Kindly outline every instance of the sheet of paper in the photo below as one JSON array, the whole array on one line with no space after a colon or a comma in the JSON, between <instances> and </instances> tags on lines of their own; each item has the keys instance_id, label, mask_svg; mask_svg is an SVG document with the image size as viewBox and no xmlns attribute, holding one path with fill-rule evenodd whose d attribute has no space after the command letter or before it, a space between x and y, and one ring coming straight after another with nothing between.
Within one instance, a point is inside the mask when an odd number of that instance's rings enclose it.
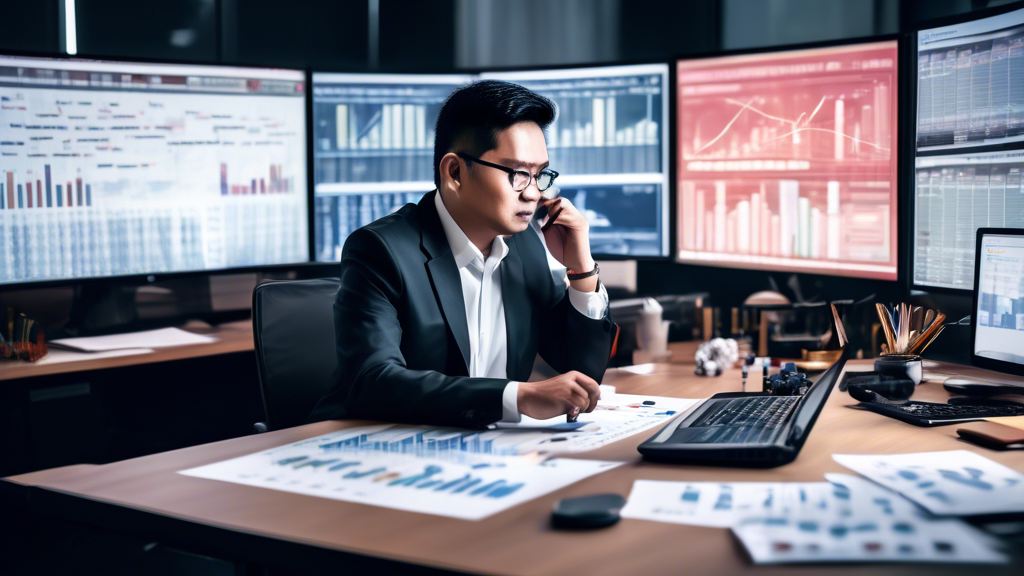
<instances>
[{"instance_id":1,"label":"sheet of paper","mask_svg":"<svg viewBox=\"0 0 1024 576\"><path fill-rule=\"evenodd\" d=\"M522 444L519 454L539 449L550 452L575 452L595 449L638 433L660 426L695 404L700 400L621 394L603 394L594 412L580 414L578 422L595 425L583 427L579 430L542 438L534 445ZM545 420L537 420L524 415L520 424L511 429L524 430L536 430L566 422L564 416ZM644 400L654 403L645 405Z\"/></svg>"},{"instance_id":2,"label":"sheet of paper","mask_svg":"<svg viewBox=\"0 0 1024 576\"><path fill-rule=\"evenodd\" d=\"M936 515L973 515L995 513L1024 512L1024 475L972 452L960 450L940 452L882 455L832 455L836 462L878 483L902 494Z\"/></svg>"},{"instance_id":3,"label":"sheet of paper","mask_svg":"<svg viewBox=\"0 0 1024 576\"><path fill-rule=\"evenodd\" d=\"M771 516L845 514L851 510L850 493L827 482L783 483L734 482L729 483L636 480L626 505L620 512L622 517L672 523L727 528L749 518Z\"/></svg>"},{"instance_id":4,"label":"sheet of paper","mask_svg":"<svg viewBox=\"0 0 1024 576\"><path fill-rule=\"evenodd\" d=\"M51 348L48 353L47 356L35 363L35 365L46 365L89 360L151 353L155 350L146 348L138 348L90 353L86 353L56 348Z\"/></svg>"},{"instance_id":5,"label":"sheet of paper","mask_svg":"<svg viewBox=\"0 0 1024 576\"><path fill-rule=\"evenodd\" d=\"M154 348L211 343L217 341L216 337L195 334L176 328L165 328L156 330L91 337L57 339L49 343L53 345L85 352L97 352L123 349L142 348Z\"/></svg>"},{"instance_id":6,"label":"sheet of paper","mask_svg":"<svg viewBox=\"0 0 1024 576\"><path fill-rule=\"evenodd\" d=\"M849 498L850 506L821 514L811 509L798 514L747 518L731 528L757 564L824 562L922 562L995 564L1008 562L1008 558L994 547L991 538L958 519L942 519L929 515L901 496L862 478L839 474L829 474L825 477Z\"/></svg>"},{"instance_id":7,"label":"sheet of paper","mask_svg":"<svg viewBox=\"0 0 1024 576\"><path fill-rule=\"evenodd\" d=\"M425 433L416 429L379 426L345 430L230 460L178 472L185 475L358 503L470 520L479 520L617 466L622 463L568 459L534 460L525 458L501 457L436 447L431 453L401 452L402 447L410 448L409 438L421 438ZM434 436L438 440L446 434L441 431Z\"/></svg>"}]
</instances>

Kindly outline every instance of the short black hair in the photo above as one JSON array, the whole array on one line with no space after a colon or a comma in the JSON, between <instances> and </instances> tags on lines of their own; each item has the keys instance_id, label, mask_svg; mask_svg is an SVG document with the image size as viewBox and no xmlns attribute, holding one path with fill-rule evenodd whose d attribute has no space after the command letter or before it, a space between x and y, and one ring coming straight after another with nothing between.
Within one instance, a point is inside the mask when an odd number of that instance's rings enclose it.
<instances>
[{"instance_id":1,"label":"short black hair","mask_svg":"<svg viewBox=\"0 0 1024 576\"><path fill-rule=\"evenodd\" d=\"M447 98L440 111L435 126L434 161L434 178L436 187L440 187L440 161L445 154L455 151L462 151L478 157L497 146L497 135L514 124L525 121L535 122L544 131L556 117L556 107L551 100L517 84L495 80L482 80L457 89Z\"/></svg>"}]
</instances>

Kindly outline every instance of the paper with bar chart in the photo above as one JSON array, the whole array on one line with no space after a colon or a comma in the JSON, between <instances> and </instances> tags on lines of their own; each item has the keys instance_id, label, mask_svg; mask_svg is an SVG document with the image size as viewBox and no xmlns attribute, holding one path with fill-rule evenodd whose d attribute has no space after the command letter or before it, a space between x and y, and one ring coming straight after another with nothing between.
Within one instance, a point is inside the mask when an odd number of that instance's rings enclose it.
<instances>
[{"instance_id":1,"label":"paper with bar chart","mask_svg":"<svg viewBox=\"0 0 1024 576\"><path fill-rule=\"evenodd\" d=\"M501 442L508 433L381 425L348 429L238 458L179 472L185 475L333 499L469 520L479 520L617 466L622 463L571 459L538 459L494 456L484 451Z\"/></svg>"},{"instance_id":2,"label":"paper with bar chart","mask_svg":"<svg viewBox=\"0 0 1024 576\"><path fill-rule=\"evenodd\" d=\"M1 58L0 63L0 107L4 120L0 133L0 260L4 265L0 283L214 269L299 262L308 259L307 205L305 173L304 76L302 72L61 60Z\"/></svg>"},{"instance_id":3,"label":"paper with bar chart","mask_svg":"<svg viewBox=\"0 0 1024 576\"><path fill-rule=\"evenodd\" d=\"M895 280L897 273L896 217L897 203L897 45L895 41L848 46L695 60L678 61L678 261L700 264L851 276Z\"/></svg>"}]
</instances>

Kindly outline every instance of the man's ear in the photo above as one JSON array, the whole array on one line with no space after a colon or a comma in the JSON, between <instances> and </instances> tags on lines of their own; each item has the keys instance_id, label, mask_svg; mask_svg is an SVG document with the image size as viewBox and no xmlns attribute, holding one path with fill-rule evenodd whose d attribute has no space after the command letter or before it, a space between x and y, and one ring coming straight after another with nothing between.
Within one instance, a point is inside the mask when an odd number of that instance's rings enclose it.
<instances>
[{"instance_id":1,"label":"man's ear","mask_svg":"<svg viewBox=\"0 0 1024 576\"><path fill-rule=\"evenodd\" d=\"M455 188L461 186L461 163L457 155L453 153L448 153L441 159L440 168L442 183Z\"/></svg>"}]
</instances>

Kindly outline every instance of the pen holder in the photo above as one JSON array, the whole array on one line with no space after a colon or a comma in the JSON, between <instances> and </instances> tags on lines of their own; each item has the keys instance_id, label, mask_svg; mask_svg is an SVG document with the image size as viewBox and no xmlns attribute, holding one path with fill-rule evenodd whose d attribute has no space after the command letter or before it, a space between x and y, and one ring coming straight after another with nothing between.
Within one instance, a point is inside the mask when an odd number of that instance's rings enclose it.
<instances>
[{"instance_id":1,"label":"pen holder","mask_svg":"<svg viewBox=\"0 0 1024 576\"><path fill-rule=\"evenodd\" d=\"M874 371L884 374L893 376L899 378L904 378L912 380L916 386L921 382L923 375L922 357L915 355L882 355L874 363Z\"/></svg>"}]
</instances>

